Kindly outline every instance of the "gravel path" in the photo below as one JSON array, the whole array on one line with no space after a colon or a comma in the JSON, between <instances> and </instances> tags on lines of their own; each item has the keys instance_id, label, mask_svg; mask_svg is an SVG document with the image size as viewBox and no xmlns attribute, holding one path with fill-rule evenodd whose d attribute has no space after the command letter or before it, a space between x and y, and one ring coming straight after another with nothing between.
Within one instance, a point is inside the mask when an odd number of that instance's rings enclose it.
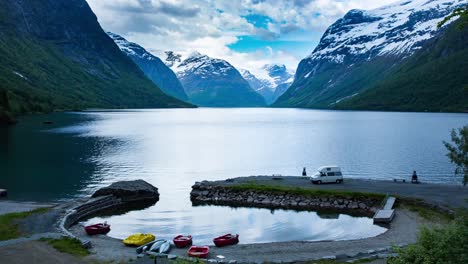
<instances>
[{"instance_id":1,"label":"gravel path","mask_svg":"<svg viewBox=\"0 0 468 264\"><path fill-rule=\"evenodd\" d=\"M463 207L468 208L468 188L461 185L448 185L424 183L416 184L389 181L358 179L349 179L345 178L343 184L312 184L307 178L292 176L285 176L280 180L274 180L269 176L251 176L249 177L243 177L235 178L231 182L223 181L214 181L208 183L218 185L233 185L252 182L267 185L279 185L291 187L298 187L311 189L334 190L379 193L402 196L403 197L419 198L436 205L447 206L454 208L458 208Z\"/></svg>"},{"instance_id":2,"label":"gravel path","mask_svg":"<svg viewBox=\"0 0 468 264\"><path fill-rule=\"evenodd\" d=\"M0 215L4 214L20 212L25 212L40 208L47 207L51 207L57 205L55 204L51 203L47 203L25 202L21 202L6 200L0 200Z\"/></svg>"},{"instance_id":3,"label":"gravel path","mask_svg":"<svg viewBox=\"0 0 468 264\"><path fill-rule=\"evenodd\" d=\"M29 263L38 264L83 264L88 263L80 258L67 254L59 252L52 247L47 244L47 243L35 241L30 241L19 244L16 244L3 247L0 247L0 263L11 264L31 264Z\"/></svg>"}]
</instances>

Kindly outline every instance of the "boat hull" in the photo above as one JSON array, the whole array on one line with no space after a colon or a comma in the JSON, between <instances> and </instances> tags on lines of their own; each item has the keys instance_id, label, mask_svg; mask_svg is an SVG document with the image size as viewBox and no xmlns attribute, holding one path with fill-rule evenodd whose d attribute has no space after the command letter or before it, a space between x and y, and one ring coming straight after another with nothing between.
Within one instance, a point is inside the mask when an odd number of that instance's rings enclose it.
<instances>
[{"instance_id":1,"label":"boat hull","mask_svg":"<svg viewBox=\"0 0 468 264\"><path fill-rule=\"evenodd\" d=\"M186 247L190 245L192 245L192 237L191 235L185 236L181 235L177 235L173 240L174 243L177 248L182 248Z\"/></svg>"},{"instance_id":2,"label":"boat hull","mask_svg":"<svg viewBox=\"0 0 468 264\"><path fill-rule=\"evenodd\" d=\"M239 236L238 234L234 235L230 234L227 234L213 239L214 244L218 247L222 247L239 243Z\"/></svg>"},{"instance_id":3,"label":"boat hull","mask_svg":"<svg viewBox=\"0 0 468 264\"><path fill-rule=\"evenodd\" d=\"M127 246L141 246L150 242L154 240L155 238L155 236L151 234L144 234L139 233L132 235L123 240L123 243Z\"/></svg>"},{"instance_id":4,"label":"boat hull","mask_svg":"<svg viewBox=\"0 0 468 264\"><path fill-rule=\"evenodd\" d=\"M107 234L110 230L110 225L106 224L98 223L100 224L91 225L84 227L85 230L88 235L94 235L103 234Z\"/></svg>"},{"instance_id":5,"label":"boat hull","mask_svg":"<svg viewBox=\"0 0 468 264\"><path fill-rule=\"evenodd\" d=\"M202 258L207 258L209 254L209 247L207 246L191 246L187 252L187 253L189 257Z\"/></svg>"}]
</instances>

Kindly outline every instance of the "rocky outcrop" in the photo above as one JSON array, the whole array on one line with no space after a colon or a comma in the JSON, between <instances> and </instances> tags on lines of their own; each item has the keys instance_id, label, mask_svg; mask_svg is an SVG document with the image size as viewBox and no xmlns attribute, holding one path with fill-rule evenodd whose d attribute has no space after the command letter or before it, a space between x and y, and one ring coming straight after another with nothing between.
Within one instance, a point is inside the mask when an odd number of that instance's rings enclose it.
<instances>
[{"instance_id":1,"label":"rocky outcrop","mask_svg":"<svg viewBox=\"0 0 468 264\"><path fill-rule=\"evenodd\" d=\"M60 225L64 233L72 236L67 229L79 221L86 218L112 211L126 212L137 209L141 210L156 203L159 199L159 193L157 188L143 180L136 180L132 181L121 181L113 183L109 186L100 189L95 192L90 199L87 199L71 209L67 213L62 219Z\"/></svg>"},{"instance_id":2,"label":"rocky outcrop","mask_svg":"<svg viewBox=\"0 0 468 264\"><path fill-rule=\"evenodd\" d=\"M121 181L113 183L110 186L102 188L96 191L92 196L93 198L110 195L121 199L125 201L148 200L159 200L159 193L157 188L143 180L136 180L132 181Z\"/></svg>"},{"instance_id":3,"label":"rocky outcrop","mask_svg":"<svg viewBox=\"0 0 468 264\"><path fill-rule=\"evenodd\" d=\"M219 186L197 182L192 187L191 196L191 200L194 205L212 204L234 206L261 207L261 208L282 209L309 210L337 210L346 212L363 214L367 215L371 215L376 212L381 203L381 199L370 197L367 198L342 195L313 195L289 193L284 191L271 191L243 190L230 186Z\"/></svg>"}]
</instances>

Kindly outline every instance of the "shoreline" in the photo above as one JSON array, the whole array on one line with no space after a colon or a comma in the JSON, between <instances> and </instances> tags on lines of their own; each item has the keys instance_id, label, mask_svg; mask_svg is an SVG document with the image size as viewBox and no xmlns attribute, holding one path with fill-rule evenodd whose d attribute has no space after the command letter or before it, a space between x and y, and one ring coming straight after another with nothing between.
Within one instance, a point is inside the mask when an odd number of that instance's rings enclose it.
<instances>
[{"instance_id":1,"label":"shoreline","mask_svg":"<svg viewBox=\"0 0 468 264\"><path fill-rule=\"evenodd\" d=\"M211 108L218 108L222 109L237 108L241 109L244 108L278 109L286 109L309 110L321 111L344 112L366 112L389 113L411 113L430 114L428 113L437 114L461 114L466 115L468 112L458 111L406 111L390 110L392 109L384 110L360 109L343 109L323 108L289 107L268 106L260 107L203 107L192 105L193 106L181 107L174 107L152 108L95 108L73 109L56 109L46 112L15 113L7 111L0 112L0 126L13 126L19 122L20 122L22 117L34 115L45 115L55 113L78 112L105 112L126 111L152 109L188 109Z\"/></svg>"},{"instance_id":2,"label":"shoreline","mask_svg":"<svg viewBox=\"0 0 468 264\"><path fill-rule=\"evenodd\" d=\"M221 248L211 247L210 259L216 259L219 254L225 257L217 261L256 262L292 262L324 259L349 260L364 258L386 258L393 254L392 245L403 247L416 241L418 229L423 225L437 224L422 217L406 208L397 208L395 218L387 231L374 237L351 240L327 241L298 241L242 244ZM432 205L433 210L447 209L451 210L453 205L459 205L463 203L461 207L468 208L468 203L464 200L468 193L468 189L454 185L433 184L425 183L418 184L404 183L396 183L391 181L356 179L345 179L344 184L330 184L314 185L302 177L286 176L279 180L269 176L252 176L201 183L206 185L217 186L228 188L253 182L263 186L285 186L313 191L320 190L342 193L346 191L360 192L364 195L371 193L396 194L399 201L401 197L411 199L421 200ZM81 225L77 223L61 231L59 223L63 221L64 217L71 209L80 207L94 199L92 198L83 198L59 203L37 203L21 201L0 200L0 209L2 204L8 204L17 210L27 210L32 205L39 206L52 205L53 209L49 214L54 214L50 217L55 223L54 229L47 232L57 235L72 235L83 241L90 241L92 245L91 255L83 259L103 261L126 261L137 258L134 248L125 247L119 239L101 235L91 237L86 235ZM186 249L173 249L170 254L186 258ZM147 257L140 258L137 263L152 263L151 259ZM30 220L26 223L33 225L39 217ZM21 237L17 243L24 243ZM460 193L454 193L455 189ZM244 252L240 256L239 252Z\"/></svg>"}]
</instances>

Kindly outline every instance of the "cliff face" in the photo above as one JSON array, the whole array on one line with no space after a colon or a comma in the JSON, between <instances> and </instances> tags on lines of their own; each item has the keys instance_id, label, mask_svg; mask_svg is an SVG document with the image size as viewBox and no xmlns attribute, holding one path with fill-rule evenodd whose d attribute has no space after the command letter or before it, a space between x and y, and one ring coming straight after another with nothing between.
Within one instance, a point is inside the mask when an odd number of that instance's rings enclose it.
<instances>
[{"instance_id":1,"label":"cliff face","mask_svg":"<svg viewBox=\"0 0 468 264\"><path fill-rule=\"evenodd\" d=\"M89 107L116 108L137 107L182 107L188 105L161 92L130 59L125 56L101 28L96 17L85 0L13 0L0 2L0 90L7 95L8 104L0 107L14 113L45 111L55 109L79 109Z\"/></svg>"}]
</instances>

